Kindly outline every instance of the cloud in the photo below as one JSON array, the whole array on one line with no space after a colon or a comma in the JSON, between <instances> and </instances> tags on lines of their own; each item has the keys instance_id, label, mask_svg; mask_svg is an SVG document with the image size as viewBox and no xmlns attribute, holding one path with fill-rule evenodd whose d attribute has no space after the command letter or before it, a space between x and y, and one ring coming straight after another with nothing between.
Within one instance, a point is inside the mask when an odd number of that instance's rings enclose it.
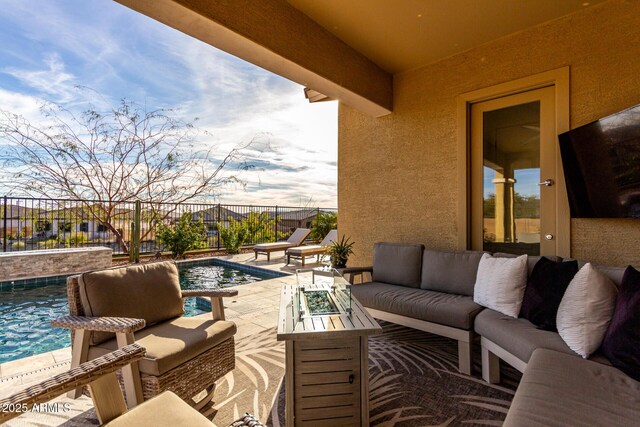
<instances>
[{"instance_id":1,"label":"cloud","mask_svg":"<svg viewBox=\"0 0 640 427\"><path fill-rule=\"evenodd\" d=\"M54 53L45 56L44 63L47 69L34 70L30 71L11 67L6 68L2 71L20 81L24 85L29 87L41 94L46 96L48 100L58 103L67 104L76 98L78 92L75 86L75 77L65 70L65 66L58 54Z\"/></svg>"},{"instance_id":2,"label":"cloud","mask_svg":"<svg viewBox=\"0 0 640 427\"><path fill-rule=\"evenodd\" d=\"M32 116L37 112L38 100L42 98L68 104L79 110L85 106L89 97L75 89L76 85L88 86L105 95L102 105L115 104L122 98L134 100L150 108L177 108L178 113L187 119L199 118L197 125L207 130L211 135L196 141L195 149L212 150L212 156L219 159L235 147L253 142L245 154L260 167L242 174L247 187L231 186L217 197L227 203L258 204L297 204L310 199L327 206L337 206L337 102L308 104L301 86L214 48L114 2L89 2L77 0L24 2L16 0L0 0L0 39L0 107Z\"/></svg>"}]
</instances>

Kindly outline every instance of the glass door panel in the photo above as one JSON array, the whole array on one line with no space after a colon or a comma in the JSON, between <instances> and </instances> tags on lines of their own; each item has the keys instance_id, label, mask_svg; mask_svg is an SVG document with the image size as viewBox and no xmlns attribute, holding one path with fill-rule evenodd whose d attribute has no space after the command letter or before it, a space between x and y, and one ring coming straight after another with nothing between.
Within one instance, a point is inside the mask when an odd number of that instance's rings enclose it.
<instances>
[{"instance_id":1,"label":"glass door panel","mask_svg":"<svg viewBox=\"0 0 640 427\"><path fill-rule=\"evenodd\" d=\"M540 101L483 112L483 250L494 252L525 253L531 255L540 255L540 190L537 184L540 182Z\"/></svg>"}]
</instances>

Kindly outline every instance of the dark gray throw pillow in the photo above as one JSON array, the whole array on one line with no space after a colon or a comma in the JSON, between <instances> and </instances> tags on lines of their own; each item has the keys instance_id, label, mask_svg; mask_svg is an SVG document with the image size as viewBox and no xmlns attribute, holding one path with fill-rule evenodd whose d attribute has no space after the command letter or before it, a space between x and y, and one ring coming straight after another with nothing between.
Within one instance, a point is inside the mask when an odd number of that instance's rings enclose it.
<instances>
[{"instance_id":1,"label":"dark gray throw pillow","mask_svg":"<svg viewBox=\"0 0 640 427\"><path fill-rule=\"evenodd\" d=\"M614 366L621 370L635 380L640 381L640 272L630 265L625 271L617 298L613 317L605 335L601 348L602 352Z\"/></svg>"},{"instance_id":2,"label":"dark gray throw pillow","mask_svg":"<svg viewBox=\"0 0 640 427\"><path fill-rule=\"evenodd\" d=\"M528 280L520 313L520 317L528 320L542 330L557 331L556 318L559 305L569 284L579 269L577 261L555 262L545 257L541 257L534 267Z\"/></svg>"}]
</instances>

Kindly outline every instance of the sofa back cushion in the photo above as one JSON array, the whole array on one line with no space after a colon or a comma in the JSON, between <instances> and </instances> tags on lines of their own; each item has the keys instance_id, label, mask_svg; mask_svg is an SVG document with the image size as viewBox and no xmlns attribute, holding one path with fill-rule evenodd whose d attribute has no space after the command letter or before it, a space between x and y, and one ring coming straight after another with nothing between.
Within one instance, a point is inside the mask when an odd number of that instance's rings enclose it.
<instances>
[{"instance_id":1,"label":"sofa back cushion","mask_svg":"<svg viewBox=\"0 0 640 427\"><path fill-rule=\"evenodd\" d=\"M529 255L527 259L527 267L528 277L531 275L535 266L542 257L540 256L535 256ZM498 252L493 254L493 256L498 258L502 257L511 258L515 258L519 256L519 255L507 253ZM549 260L555 262L562 262L564 258L556 256L544 256Z\"/></svg>"},{"instance_id":2,"label":"sofa back cushion","mask_svg":"<svg viewBox=\"0 0 640 427\"><path fill-rule=\"evenodd\" d=\"M422 271L420 288L429 290L469 296L473 296L478 265L484 252L478 251L454 252L425 249L423 254L422 265Z\"/></svg>"},{"instance_id":3,"label":"sofa back cushion","mask_svg":"<svg viewBox=\"0 0 640 427\"><path fill-rule=\"evenodd\" d=\"M379 242L374 245L372 281L381 282L397 285L418 288L420 287L422 255L424 246L420 244L411 244Z\"/></svg>"},{"instance_id":4,"label":"sofa back cushion","mask_svg":"<svg viewBox=\"0 0 640 427\"><path fill-rule=\"evenodd\" d=\"M95 317L107 316L114 317L126 317L144 319L147 326L180 316L185 312L180 288L178 268L174 262L159 262L90 272L82 274L79 278L79 289L82 306L86 316ZM92 333L92 345L100 343L113 338L113 333Z\"/></svg>"}]
</instances>

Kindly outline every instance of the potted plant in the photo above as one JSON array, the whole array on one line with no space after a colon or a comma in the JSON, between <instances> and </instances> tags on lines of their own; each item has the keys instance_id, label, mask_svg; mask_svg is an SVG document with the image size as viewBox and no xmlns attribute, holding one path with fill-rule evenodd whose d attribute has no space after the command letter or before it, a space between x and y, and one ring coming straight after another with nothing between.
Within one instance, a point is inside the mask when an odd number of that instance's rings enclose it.
<instances>
[{"instance_id":1,"label":"potted plant","mask_svg":"<svg viewBox=\"0 0 640 427\"><path fill-rule=\"evenodd\" d=\"M330 257L333 268L345 268L349 257L353 252L353 248L354 242L349 242L350 239L343 235L340 241L334 241L332 246L329 247L328 253Z\"/></svg>"}]
</instances>

